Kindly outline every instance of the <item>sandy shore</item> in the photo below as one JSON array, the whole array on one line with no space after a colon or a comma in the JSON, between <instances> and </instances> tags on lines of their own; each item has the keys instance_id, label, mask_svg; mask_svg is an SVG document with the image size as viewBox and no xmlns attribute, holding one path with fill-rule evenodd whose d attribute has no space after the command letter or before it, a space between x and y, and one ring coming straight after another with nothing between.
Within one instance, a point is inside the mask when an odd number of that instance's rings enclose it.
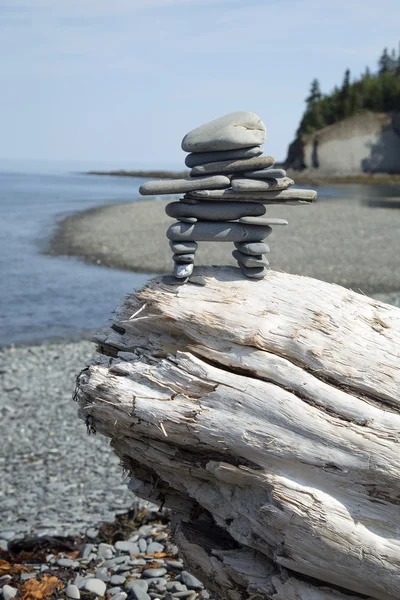
<instances>
[{"instance_id":1,"label":"sandy shore","mask_svg":"<svg viewBox=\"0 0 400 600\"><path fill-rule=\"evenodd\" d=\"M400 288L400 210L380 207L369 208L353 202L322 200L311 206L287 207L268 207L267 216L287 218L290 226L275 228L268 241L272 251L269 256L271 269L309 276L370 294L397 292ZM62 222L51 242L50 249L51 254L77 256L86 261L106 266L151 273L164 273L171 272L172 259L165 233L172 220L164 214L164 205L172 200L149 200L112 205L77 213ZM231 255L233 244L201 243L196 258L197 264L236 264Z\"/></svg>"}]
</instances>

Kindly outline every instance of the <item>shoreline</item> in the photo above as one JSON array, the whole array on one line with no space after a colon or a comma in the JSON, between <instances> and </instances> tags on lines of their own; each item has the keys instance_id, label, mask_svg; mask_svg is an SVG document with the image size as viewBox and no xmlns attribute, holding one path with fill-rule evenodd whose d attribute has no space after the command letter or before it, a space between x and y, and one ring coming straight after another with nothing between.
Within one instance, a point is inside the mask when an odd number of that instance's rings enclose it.
<instances>
[{"instance_id":1,"label":"shoreline","mask_svg":"<svg viewBox=\"0 0 400 600\"><path fill-rule=\"evenodd\" d=\"M269 258L271 269L316 278L367 294L398 294L400 287L400 273L398 269L398 257L400 253L400 211L385 207L368 208L353 201L332 202L322 200L311 207L296 207L276 206L268 208L269 216L289 219L289 227L275 228L269 240L271 251ZM172 273L172 256L165 233L172 221L164 212L165 205L176 198L164 200L150 199L98 207L76 213L60 222L49 243L47 254L58 256L74 256L87 263L141 273L155 274ZM237 265L232 256L232 244L202 242L196 254L196 264L212 264Z\"/></svg>"},{"instance_id":2,"label":"shoreline","mask_svg":"<svg viewBox=\"0 0 400 600\"><path fill-rule=\"evenodd\" d=\"M384 173L349 175L320 174L314 171L295 171L288 168L287 173L288 177L292 178L298 184L308 184L318 186L329 184L383 184L400 183L400 174L394 174ZM84 174L89 175L144 178L149 179L176 179L189 177L190 171L188 170L177 171L159 170L133 170L131 171L121 170L115 171L90 171ZM277 163L278 168L285 168L281 164Z\"/></svg>"}]
</instances>

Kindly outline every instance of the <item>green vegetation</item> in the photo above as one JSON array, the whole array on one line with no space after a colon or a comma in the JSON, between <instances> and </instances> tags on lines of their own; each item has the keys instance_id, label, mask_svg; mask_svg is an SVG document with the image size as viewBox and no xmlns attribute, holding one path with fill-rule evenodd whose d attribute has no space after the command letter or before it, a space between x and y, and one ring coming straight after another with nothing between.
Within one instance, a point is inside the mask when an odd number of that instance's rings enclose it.
<instances>
[{"instance_id":1,"label":"green vegetation","mask_svg":"<svg viewBox=\"0 0 400 600\"><path fill-rule=\"evenodd\" d=\"M400 111L400 54L393 50L390 54L386 47L378 61L378 71L372 74L368 68L360 78L352 81L349 68L345 72L341 88L335 87L330 94L322 94L318 79L314 79L311 84L310 93L306 100L306 109L297 132L297 137L308 134L346 118L367 110L378 112Z\"/></svg>"}]
</instances>

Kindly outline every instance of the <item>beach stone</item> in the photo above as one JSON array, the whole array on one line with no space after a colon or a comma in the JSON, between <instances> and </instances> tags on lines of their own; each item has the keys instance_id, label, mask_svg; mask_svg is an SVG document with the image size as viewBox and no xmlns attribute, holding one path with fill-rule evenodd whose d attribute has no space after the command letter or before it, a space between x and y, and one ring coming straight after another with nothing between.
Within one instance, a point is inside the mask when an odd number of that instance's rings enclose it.
<instances>
[{"instance_id":1,"label":"beach stone","mask_svg":"<svg viewBox=\"0 0 400 600\"><path fill-rule=\"evenodd\" d=\"M72 559L62 558L58 560L57 559L57 564L62 567L71 567L74 565L74 561Z\"/></svg>"},{"instance_id":2,"label":"beach stone","mask_svg":"<svg viewBox=\"0 0 400 600\"><path fill-rule=\"evenodd\" d=\"M64 591L67 597L73 600L79 600L80 598L80 592L77 586L72 584L68 584L70 585L67 585Z\"/></svg>"},{"instance_id":3,"label":"beach stone","mask_svg":"<svg viewBox=\"0 0 400 600\"><path fill-rule=\"evenodd\" d=\"M263 216L261 217L244 217L239 219L239 223L249 224L256 225L263 225L272 226L270 225L279 226L283 226L288 225L288 221L284 219L268 217Z\"/></svg>"},{"instance_id":4,"label":"beach stone","mask_svg":"<svg viewBox=\"0 0 400 600\"><path fill-rule=\"evenodd\" d=\"M106 583L101 580L97 578L86 579L83 589L87 591L97 595L98 596L104 596L106 591Z\"/></svg>"},{"instance_id":5,"label":"beach stone","mask_svg":"<svg viewBox=\"0 0 400 600\"><path fill-rule=\"evenodd\" d=\"M234 250L232 253L233 256L240 264L250 268L257 267L265 267L269 265L268 260L262 255L258 255L252 256L244 254L237 250Z\"/></svg>"},{"instance_id":6,"label":"beach stone","mask_svg":"<svg viewBox=\"0 0 400 600\"><path fill-rule=\"evenodd\" d=\"M107 594L109 594L113 596L121 592L122 590L122 588L118 586L116 586L107 589Z\"/></svg>"},{"instance_id":7,"label":"beach stone","mask_svg":"<svg viewBox=\"0 0 400 600\"><path fill-rule=\"evenodd\" d=\"M243 274L247 277L251 279L261 279L265 277L268 273L268 269L265 267L258 267L254 268L252 266L251 268L244 266L245 265L239 263L239 266Z\"/></svg>"},{"instance_id":8,"label":"beach stone","mask_svg":"<svg viewBox=\"0 0 400 600\"><path fill-rule=\"evenodd\" d=\"M175 263L174 268L174 276L179 279L188 278L192 274L193 270L193 264L183 264Z\"/></svg>"},{"instance_id":9,"label":"beach stone","mask_svg":"<svg viewBox=\"0 0 400 600\"><path fill-rule=\"evenodd\" d=\"M129 591L133 591L137 589L140 589L146 592L147 592L148 588L148 583L146 580L142 579L138 579L136 580L132 580L127 583L125 587L125 589Z\"/></svg>"},{"instance_id":10,"label":"beach stone","mask_svg":"<svg viewBox=\"0 0 400 600\"><path fill-rule=\"evenodd\" d=\"M0 549L4 550L2 551L7 551L8 549L8 541L4 540L5 539L0 539Z\"/></svg>"},{"instance_id":11,"label":"beach stone","mask_svg":"<svg viewBox=\"0 0 400 600\"><path fill-rule=\"evenodd\" d=\"M251 112L240 111L227 114L200 126L186 134L182 141L181 148L186 152L201 152L233 150L240 148L245 148L260 145L265 141L266 135L266 129L264 123L255 113Z\"/></svg>"},{"instance_id":12,"label":"beach stone","mask_svg":"<svg viewBox=\"0 0 400 600\"><path fill-rule=\"evenodd\" d=\"M234 245L241 253L251 255L261 255L269 252L270 250L269 246L263 242L249 243L237 243L237 241ZM271 231L272 233L272 228Z\"/></svg>"},{"instance_id":13,"label":"beach stone","mask_svg":"<svg viewBox=\"0 0 400 600\"><path fill-rule=\"evenodd\" d=\"M115 549L121 552L132 554L139 554L139 547L137 543L128 541L117 541L115 545Z\"/></svg>"},{"instance_id":14,"label":"beach stone","mask_svg":"<svg viewBox=\"0 0 400 600\"><path fill-rule=\"evenodd\" d=\"M79 556L79 558L87 558L91 553L93 548L93 544L84 544L81 549Z\"/></svg>"},{"instance_id":15,"label":"beach stone","mask_svg":"<svg viewBox=\"0 0 400 600\"><path fill-rule=\"evenodd\" d=\"M125 578L124 576L115 574L115 575L112 576L110 580L110 584L116 586L124 584L126 580L126 576Z\"/></svg>"},{"instance_id":16,"label":"beach stone","mask_svg":"<svg viewBox=\"0 0 400 600\"><path fill-rule=\"evenodd\" d=\"M130 594L133 598L133 600L151 600L151 598L148 594L147 591L142 588L138 586L129 589ZM133 582L136 583L138 582Z\"/></svg>"},{"instance_id":17,"label":"beach stone","mask_svg":"<svg viewBox=\"0 0 400 600\"><path fill-rule=\"evenodd\" d=\"M2 540L11 541L16 536L16 532L12 530L2 530L0 533L0 537Z\"/></svg>"},{"instance_id":18,"label":"beach stone","mask_svg":"<svg viewBox=\"0 0 400 600\"><path fill-rule=\"evenodd\" d=\"M142 553L146 552L147 548L147 542L144 538L140 538L138 541L139 548Z\"/></svg>"},{"instance_id":19,"label":"beach stone","mask_svg":"<svg viewBox=\"0 0 400 600\"><path fill-rule=\"evenodd\" d=\"M195 242L176 242L170 241L169 244L172 251L177 254L193 253L197 250L198 246L199 245Z\"/></svg>"},{"instance_id":20,"label":"beach stone","mask_svg":"<svg viewBox=\"0 0 400 600\"><path fill-rule=\"evenodd\" d=\"M233 202L229 203L215 201L217 202L199 202L195 204L191 204L182 202L174 202L169 204L165 207L165 211L168 216L178 218L182 216L193 216L200 220L215 221L224 221L237 219L246 216L260 216L264 214L266 210L263 204L257 203L247 203Z\"/></svg>"},{"instance_id":21,"label":"beach stone","mask_svg":"<svg viewBox=\"0 0 400 600\"><path fill-rule=\"evenodd\" d=\"M192 225L180 223L176 223L170 226L167 231L167 237L175 241L209 241L232 242L259 242L269 235L271 229L269 225L257 225L234 222L198 222Z\"/></svg>"},{"instance_id":22,"label":"beach stone","mask_svg":"<svg viewBox=\"0 0 400 600\"><path fill-rule=\"evenodd\" d=\"M189 281L189 277L178 279L172 275L167 275L162 277L163 284L164 283L168 285L172 285L177 286L182 285L188 282Z\"/></svg>"},{"instance_id":23,"label":"beach stone","mask_svg":"<svg viewBox=\"0 0 400 600\"><path fill-rule=\"evenodd\" d=\"M166 562L166 565L168 569L181 571L183 568L183 566L182 562L175 560L170 560Z\"/></svg>"},{"instance_id":24,"label":"beach stone","mask_svg":"<svg viewBox=\"0 0 400 600\"><path fill-rule=\"evenodd\" d=\"M86 530L86 536L92 539L96 538L98 536L99 532L99 530L95 528L91 527Z\"/></svg>"},{"instance_id":25,"label":"beach stone","mask_svg":"<svg viewBox=\"0 0 400 600\"><path fill-rule=\"evenodd\" d=\"M172 258L174 262L185 263L193 264L195 259L195 255L193 254L173 254ZM148 549L147 549L147 553L153 553Z\"/></svg>"},{"instance_id":26,"label":"beach stone","mask_svg":"<svg viewBox=\"0 0 400 600\"><path fill-rule=\"evenodd\" d=\"M167 570L164 568L150 568L152 569L147 569L143 571L143 576L147 578L159 578L166 574Z\"/></svg>"},{"instance_id":27,"label":"beach stone","mask_svg":"<svg viewBox=\"0 0 400 600\"><path fill-rule=\"evenodd\" d=\"M206 284L206 280L202 276L192 275L191 277L190 275L189 281L190 283L201 286L205 286Z\"/></svg>"},{"instance_id":28,"label":"beach stone","mask_svg":"<svg viewBox=\"0 0 400 600\"><path fill-rule=\"evenodd\" d=\"M111 600L127 600L125 599L129 596L124 592L122 591L116 594L112 595Z\"/></svg>"},{"instance_id":29,"label":"beach stone","mask_svg":"<svg viewBox=\"0 0 400 600\"><path fill-rule=\"evenodd\" d=\"M189 589L196 590L201 590L205 587L204 586L199 580L190 573L187 571L182 571L182 572L180 576L181 582L185 584Z\"/></svg>"},{"instance_id":30,"label":"beach stone","mask_svg":"<svg viewBox=\"0 0 400 600\"><path fill-rule=\"evenodd\" d=\"M246 159L230 160L204 164L194 167L190 172L190 177L196 177L216 173L220 174L225 173L231 174L238 173L249 170L259 170L267 168L271 166L275 163L275 159L270 156L262 156Z\"/></svg>"},{"instance_id":31,"label":"beach stone","mask_svg":"<svg viewBox=\"0 0 400 600\"><path fill-rule=\"evenodd\" d=\"M16 596L18 592L17 588L15 588L7 584L5 585L4 585L2 589L3 597L4 600L10 600Z\"/></svg>"},{"instance_id":32,"label":"beach stone","mask_svg":"<svg viewBox=\"0 0 400 600\"><path fill-rule=\"evenodd\" d=\"M233 191L246 192L253 192L274 191L285 190L294 184L293 180L287 177L281 179L255 180L243 178L239 179L233 179L231 185Z\"/></svg>"},{"instance_id":33,"label":"beach stone","mask_svg":"<svg viewBox=\"0 0 400 600\"><path fill-rule=\"evenodd\" d=\"M187 193L184 198L187 201L192 199L197 200L206 200L210 201L216 199L223 201L229 201L233 200L245 202L250 201L254 201L261 202L265 204L276 204L281 202L287 205L292 205L304 203L308 204L316 200L317 196L317 192L313 190L287 189L282 191L274 191L268 190L260 192L254 191L241 191L230 189L222 190L198 190Z\"/></svg>"},{"instance_id":34,"label":"beach stone","mask_svg":"<svg viewBox=\"0 0 400 600\"><path fill-rule=\"evenodd\" d=\"M190 168L200 165L215 162L248 158L252 158L262 154L263 149L260 145L247 148L240 148L240 149L215 152L198 152L187 155L185 159L185 165Z\"/></svg>"},{"instance_id":35,"label":"beach stone","mask_svg":"<svg viewBox=\"0 0 400 600\"><path fill-rule=\"evenodd\" d=\"M99 557L107 559L111 559L113 556L113 546L110 545L105 543L100 543L98 547L97 553Z\"/></svg>"},{"instance_id":36,"label":"beach stone","mask_svg":"<svg viewBox=\"0 0 400 600\"><path fill-rule=\"evenodd\" d=\"M266 168L266 169L246 171L242 173L245 178L262 179L277 179L286 177L286 171L282 169Z\"/></svg>"},{"instance_id":37,"label":"beach stone","mask_svg":"<svg viewBox=\"0 0 400 600\"><path fill-rule=\"evenodd\" d=\"M221 175L213 175L215 176L196 177L192 177L180 179L167 179L147 182L141 185L138 192L142 195L157 195L182 193L191 191L207 189L222 189L230 186L230 180L227 176Z\"/></svg>"}]
</instances>

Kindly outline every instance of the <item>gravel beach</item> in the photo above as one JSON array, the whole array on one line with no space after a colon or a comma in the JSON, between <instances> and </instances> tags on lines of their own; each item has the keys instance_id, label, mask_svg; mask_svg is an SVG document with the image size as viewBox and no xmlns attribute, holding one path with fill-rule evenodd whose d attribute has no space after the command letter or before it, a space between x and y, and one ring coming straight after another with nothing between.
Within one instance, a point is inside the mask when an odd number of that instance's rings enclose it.
<instances>
[{"instance_id":1,"label":"gravel beach","mask_svg":"<svg viewBox=\"0 0 400 600\"><path fill-rule=\"evenodd\" d=\"M342 285L353 290L375 295L392 293L391 299L397 301L397 293L400 289L400 272L398 265L400 250L400 211L387 207L367 207L356 202L322 200L311 206L267 206L267 216L288 219L288 227L276 227L268 240L271 250L269 257L270 267L275 270L299 274ZM164 207L171 200L148 200L103 207L78 213L62 222L51 242L50 253L77 256L88 262L140 272L157 273L167 273L172 271L172 256L165 234L173 220L164 214ZM234 246L229 243L223 244L200 242L196 257L197 264L236 264L231 254Z\"/></svg>"}]
</instances>

